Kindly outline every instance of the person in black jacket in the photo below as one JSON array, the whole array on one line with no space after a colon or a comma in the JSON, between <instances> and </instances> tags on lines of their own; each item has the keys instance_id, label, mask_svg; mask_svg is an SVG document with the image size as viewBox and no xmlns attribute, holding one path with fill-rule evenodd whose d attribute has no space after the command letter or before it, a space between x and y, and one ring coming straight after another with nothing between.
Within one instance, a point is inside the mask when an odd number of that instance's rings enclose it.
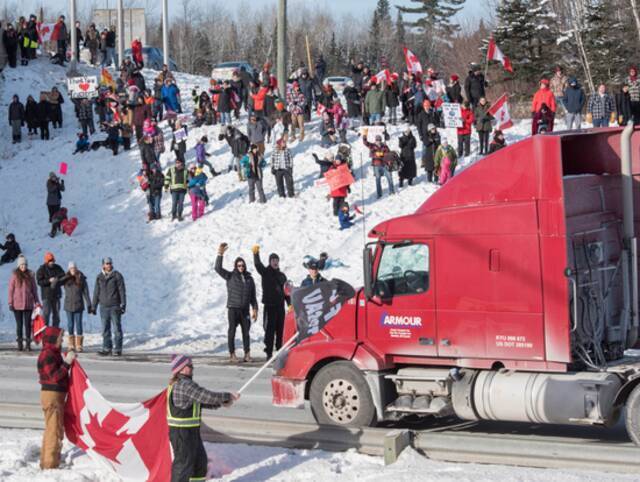
<instances>
[{"instance_id":1,"label":"person in black jacket","mask_svg":"<svg viewBox=\"0 0 640 482\"><path fill-rule=\"evenodd\" d=\"M449 85L448 85L445 90L450 103L463 103L462 88L459 82L459 76L453 73L450 77L450 81Z\"/></svg>"},{"instance_id":2,"label":"person in black jacket","mask_svg":"<svg viewBox=\"0 0 640 482\"><path fill-rule=\"evenodd\" d=\"M37 105L36 112L36 117L38 126L40 129L41 140L49 140L49 123L51 119L51 105L48 100L47 95L43 93L40 97L40 101Z\"/></svg>"},{"instance_id":3,"label":"person in black jacket","mask_svg":"<svg viewBox=\"0 0 640 482\"><path fill-rule=\"evenodd\" d=\"M14 95L12 101L9 106L8 113L8 121L11 126L12 130L12 135L13 143L21 142L22 135L21 133L21 129L24 124L25 114L24 106L19 100L18 95Z\"/></svg>"},{"instance_id":4,"label":"person in black jacket","mask_svg":"<svg viewBox=\"0 0 640 482\"><path fill-rule=\"evenodd\" d=\"M477 105L481 97L486 97L485 90L487 83L479 65L473 65L465 81L465 92L467 101L469 101L474 109Z\"/></svg>"},{"instance_id":5,"label":"person in black jacket","mask_svg":"<svg viewBox=\"0 0 640 482\"><path fill-rule=\"evenodd\" d=\"M6 240L5 244L0 244L0 249L5 251L0 258L0 265L12 262L17 259L21 252L20 245L16 242L14 233L10 233L6 236Z\"/></svg>"},{"instance_id":6,"label":"person in black jacket","mask_svg":"<svg viewBox=\"0 0 640 482\"><path fill-rule=\"evenodd\" d=\"M64 180L58 178L54 172L50 172L46 185L47 193L47 198L46 202L49 214L49 221L51 224L53 215L60 209L62 197L61 193L65 190Z\"/></svg>"},{"instance_id":7,"label":"person in black jacket","mask_svg":"<svg viewBox=\"0 0 640 482\"><path fill-rule=\"evenodd\" d=\"M25 109L25 120L27 124L28 131L28 135L37 134L38 125L38 104L35 100L31 94L27 98Z\"/></svg>"},{"instance_id":8,"label":"person in black jacket","mask_svg":"<svg viewBox=\"0 0 640 482\"><path fill-rule=\"evenodd\" d=\"M89 290L85 275L77 268L75 262L71 261L68 265L68 271L63 279L63 283L65 294L64 307L67 317L67 322L68 348L77 352L83 352L83 313L86 307L88 312L92 312Z\"/></svg>"},{"instance_id":9,"label":"person in black jacket","mask_svg":"<svg viewBox=\"0 0 640 482\"><path fill-rule=\"evenodd\" d=\"M249 139L242 131L230 125L223 129L218 138L221 141L226 140L231 149L232 155L233 156L228 167L228 171L237 170L240 178L243 179L240 167L240 161L248 152L251 144Z\"/></svg>"},{"instance_id":10,"label":"person in black jacket","mask_svg":"<svg viewBox=\"0 0 640 482\"><path fill-rule=\"evenodd\" d=\"M361 100L359 91L356 89L355 84L353 80L349 80L346 86L343 91L343 94L347 102L347 114L350 119L360 118L362 114L361 109Z\"/></svg>"},{"instance_id":11,"label":"person in black jacket","mask_svg":"<svg viewBox=\"0 0 640 482\"><path fill-rule=\"evenodd\" d=\"M406 178L408 185L412 185L413 180L416 176L417 172L415 157L415 151L417 144L416 140L409 126L407 126L403 134L399 139L400 155L400 163L401 167L399 171L399 186L403 187L403 182Z\"/></svg>"},{"instance_id":12,"label":"person in black jacket","mask_svg":"<svg viewBox=\"0 0 640 482\"><path fill-rule=\"evenodd\" d=\"M435 154L439 146L440 146L441 138L436 126L433 124L429 124L426 134L420 136L423 144L422 157L421 165L425 169L427 176L427 182L433 182L433 175L435 167Z\"/></svg>"},{"instance_id":13,"label":"person in black jacket","mask_svg":"<svg viewBox=\"0 0 640 482\"><path fill-rule=\"evenodd\" d=\"M386 87L385 91L385 98L386 104L389 108L390 115L389 122L393 125L397 125L397 108L400 104L399 98L400 94L399 88L397 82L396 78L392 83Z\"/></svg>"},{"instance_id":14,"label":"person in black jacket","mask_svg":"<svg viewBox=\"0 0 640 482\"><path fill-rule=\"evenodd\" d=\"M618 125L622 126L626 126L627 122L632 119L633 115L631 108L631 103L629 89L629 85L625 83L622 85L621 90L615 97L616 103L616 109L617 115Z\"/></svg>"},{"instance_id":15,"label":"person in black jacket","mask_svg":"<svg viewBox=\"0 0 640 482\"><path fill-rule=\"evenodd\" d=\"M52 326L59 327L60 321L60 301L62 294L61 287L65 274L63 270L55 261L55 256L50 252L46 252L44 258L44 264L40 266L36 273L36 279L37 283L41 288L41 296L43 307L43 316L47 325L49 327L52 320Z\"/></svg>"},{"instance_id":16,"label":"person in black jacket","mask_svg":"<svg viewBox=\"0 0 640 482\"><path fill-rule=\"evenodd\" d=\"M162 218L161 213L161 206L162 192L164 184L164 176L156 162L150 165L150 172L148 177L149 189L148 200L150 208L150 220L158 220Z\"/></svg>"},{"instance_id":17,"label":"person in black jacket","mask_svg":"<svg viewBox=\"0 0 640 482\"><path fill-rule=\"evenodd\" d=\"M95 315L98 307L100 304L100 315L102 323L103 334L103 348L98 354L102 356L108 356L112 354L115 356L121 356L122 352L123 336L121 322L121 318L126 310L126 289L123 276L117 271L113 270L113 263L111 257L107 257L102 260L102 270L98 275L96 279L93 295L91 312ZM112 324L114 339L112 344L111 328Z\"/></svg>"},{"instance_id":18,"label":"person in black jacket","mask_svg":"<svg viewBox=\"0 0 640 482\"><path fill-rule=\"evenodd\" d=\"M275 253L269 254L269 264L266 268L261 261L260 256L260 249L259 245L255 245L252 250L254 257L254 264L258 272L262 278L262 302L264 306L263 312L265 336L264 340L267 359L271 359L273 352L275 336L275 347L276 351L282 347L284 327L285 311L285 303L290 306L290 299L285 293L285 285L287 281L287 277L279 268L279 256Z\"/></svg>"},{"instance_id":19,"label":"person in black jacket","mask_svg":"<svg viewBox=\"0 0 640 482\"><path fill-rule=\"evenodd\" d=\"M247 271L245 260L239 257L235 259L233 271L225 270L222 265L224 253L228 248L227 243L222 243L219 247L214 270L226 281L228 318L229 325L228 332L228 345L230 356L230 361L236 362L235 347L235 337L237 326L240 325L242 333L245 363L251 361L250 354L250 329L251 321L257 320L257 305L255 284L251 274Z\"/></svg>"},{"instance_id":20,"label":"person in black jacket","mask_svg":"<svg viewBox=\"0 0 640 482\"><path fill-rule=\"evenodd\" d=\"M7 29L3 31L2 40L4 46L7 53L8 63L11 68L16 68L17 62L18 35L12 24L8 22Z\"/></svg>"}]
</instances>

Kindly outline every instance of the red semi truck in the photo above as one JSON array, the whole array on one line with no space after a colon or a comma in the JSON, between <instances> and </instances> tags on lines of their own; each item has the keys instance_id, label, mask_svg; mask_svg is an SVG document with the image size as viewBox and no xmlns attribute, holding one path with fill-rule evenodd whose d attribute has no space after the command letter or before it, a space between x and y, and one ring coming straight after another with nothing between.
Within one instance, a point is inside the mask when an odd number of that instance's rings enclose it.
<instances>
[{"instance_id":1,"label":"red semi truck","mask_svg":"<svg viewBox=\"0 0 640 482\"><path fill-rule=\"evenodd\" d=\"M515 421L534 423L612 425L626 408L626 426L632 440L640 446L640 359L626 351L638 345L638 261L635 232L640 226L637 207L640 196L636 175L640 175L640 136L630 127L537 135L498 151L461 172L424 202L415 213L382 222L368 233L373 240L364 249L364 286L321 331L290 349L285 363L271 377L275 405L301 407L307 399L318 423L363 426L410 415L443 416L455 414L461 419ZM290 314L285 324L285 340L295 334L295 321Z\"/></svg>"}]
</instances>

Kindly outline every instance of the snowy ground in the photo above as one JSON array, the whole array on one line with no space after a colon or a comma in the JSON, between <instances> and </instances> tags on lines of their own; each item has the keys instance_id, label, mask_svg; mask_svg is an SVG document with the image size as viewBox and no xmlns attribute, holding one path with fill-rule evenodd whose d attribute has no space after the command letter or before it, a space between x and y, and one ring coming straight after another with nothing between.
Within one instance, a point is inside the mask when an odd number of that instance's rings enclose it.
<instances>
[{"instance_id":1,"label":"snowy ground","mask_svg":"<svg viewBox=\"0 0 640 482\"><path fill-rule=\"evenodd\" d=\"M210 477L225 481L254 481L263 480L286 481L319 481L334 480L359 482L366 481L398 481L479 482L483 481L536 482L605 482L610 481L623 482L640 480L638 476L574 470L552 470L484 465L444 463L429 460L412 449L405 450L396 464L385 467L381 457L371 457L351 451L344 453L333 453L316 450L295 450L280 448L224 444L206 444L210 462ZM0 479L7 482L73 482L77 481L114 482L120 480L106 470L95 465L91 459L65 441L63 452L63 464L60 470L42 472L39 468L39 459L41 432L34 430L16 430L0 429Z\"/></svg>"},{"instance_id":2,"label":"snowy ground","mask_svg":"<svg viewBox=\"0 0 640 482\"><path fill-rule=\"evenodd\" d=\"M72 156L78 128L66 90L64 69L39 59L27 68L5 69L6 81L0 85L0 102L3 117L14 93L24 102L28 94L37 95L57 84L65 98L64 109L65 125L61 130L51 130L52 140L28 139L17 145L11 145L9 127L0 133L0 236L14 232L34 271L41 264L45 251L52 250L63 269L73 259L89 278L91 290L103 256L112 256L117 269L125 276L128 296L127 313L124 318L125 350L182 351L197 353L225 353L226 347L225 284L212 270L218 244L227 241L230 247L225 263L228 268L236 256L245 256L251 268L251 245L261 244L264 263L271 251L281 255L281 268L297 284L306 274L302 264L302 257L326 251L344 266L328 269L328 277L338 277L359 286L362 282L361 251L364 231L389 218L413 212L436 188L421 174L414 186L402 189L399 195L376 200L374 178L370 170L368 152L354 133L349 134L357 167L363 158L365 178L352 186L351 204L366 205L366 225L361 217L353 228L341 232L326 199L327 186L313 186L319 171L311 156L312 151L321 154L317 120L309 126L309 134L302 143L296 141L293 145L296 199L277 198L273 176L265 169L267 205L248 204L247 186L230 173L210 180L208 190L213 202L202 219L192 223L188 204L184 223L172 223L166 219L146 224L147 199L134 180L140 165L138 149L114 157L106 150ZM70 215L79 218L79 226L71 238L61 235L52 240L48 236L45 182L50 171L57 171L62 160L69 164L63 203ZM231 155L226 142L218 142L219 125L192 130L189 135L187 161L195 158L194 147L197 139L206 133L210 141L208 148L217 169L225 170ZM177 80L182 93L185 113L192 110L191 91L194 86L207 88L209 79L178 73ZM0 341L8 342L14 339L14 322L3 295L0 299ZM524 122L508 131L506 140L511 143L529 133L529 123ZM261 352L262 327L260 320L251 330L254 352ZM12 265L0 267L0 293L6 293ZM96 316L85 320L86 331L96 334L101 324ZM390 127L391 147L396 149L401 127ZM162 207L164 215L170 210L170 196L164 195ZM167 152L161 160L164 169L174 160ZM455 130L442 133L455 143ZM88 345L97 344L99 336L88 336ZM92 139L104 139L106 135L98 133ZM240 121L244 131L246 120L244 115ZM165 127L168 151L170 137ZM460 164L473 162L473 156ZM87 74L96 73L83 66Z\"/></svg>"}]
</instances>

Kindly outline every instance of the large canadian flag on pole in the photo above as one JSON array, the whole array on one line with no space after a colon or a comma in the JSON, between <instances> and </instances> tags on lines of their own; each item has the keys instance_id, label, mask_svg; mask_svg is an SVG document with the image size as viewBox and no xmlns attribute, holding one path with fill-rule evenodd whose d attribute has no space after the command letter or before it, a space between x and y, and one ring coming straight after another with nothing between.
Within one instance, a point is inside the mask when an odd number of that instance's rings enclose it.
<instances>
[{"instance_id":1,"label":"large canadian flag on pole","mask_svg":"<svg viewBox=\"0 0 640 482\"><path fill-rule=\"evenodd\" d=\"M497 129L504 130L513 126L513 123L510 116L508 102L508 97L506 93L505 93L489 108L488 113L492 115L497 122Z\"/></svg>"},{"instance_id":2,"label":"large canadian flag on pole","mask_svg":"<svg viewBox=\"0 0 640 482\"><path fill-rule=\"evenodd\" d=\"M420 62L418 58L415 54L405 47L403 48L407 69L407 71L411 73L422 73L422 67Z\"/></svg>"},{"instance_id":3,"label":"large canadian flag on pole","mask_svg":"<svg viewBox=\"0 0 640 482\"><path fill-rule=\"evenodd\" d=\"M64 413L65 433L70 442L82 449L97 463L109 469L124 481L137 481L170 482L171 476L172 454L169 438L166 414L167 406L167 392L163 391L155 397L140 403L113 403L106 400L93 386L79 363L75 361L72 366L69 390Z\"/></svg>"},{"instance_id":4,"label":"large canadian flag on pole","mask_svg":"<svg viewBox=\"0 0 640 482\"><path fill-rule=\"evenodd\" d=\"M504 69L513 74L513 68L510 61L508 57L504 55L497 45L492 35L490 39L487 52L487 61L492 61L490 60L499 61L503 65Z\"/></svg>"}]
</instances>

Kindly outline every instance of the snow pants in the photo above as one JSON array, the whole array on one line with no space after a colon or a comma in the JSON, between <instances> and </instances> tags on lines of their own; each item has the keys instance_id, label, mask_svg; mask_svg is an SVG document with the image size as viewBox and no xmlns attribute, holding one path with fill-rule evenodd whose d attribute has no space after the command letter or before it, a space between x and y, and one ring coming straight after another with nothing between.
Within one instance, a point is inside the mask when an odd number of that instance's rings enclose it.
<instances>
[{"instance_id":1,"label":"snow pants","mask_svg":"<svg viewBox=\"0 0 640 482\"><path fill-rule=\"evenodd\" d=\"M45 427L42 444L40 460L40 465L41 469L54 469L59 467L63 436L64 406L66 393L46 390L41 390L41 404L44 416Z\"/></svg>"},{"instance_id":2,"label":"snow pants","mask_svg":"<svg viewBox=\"0 0 640 482\"><path fill-rule=\"evenodd\" d=\"M169 427L169 434L170 442L173 450L174 458L172 466L171 482L181 482L204 481L207 473L208 458L200 434L200 427L190 428L181 428Z\"/></svg>"},{"instance_id":3,"label":"snow pants","mask_svg":"<svg viewBox=\"0 0 640 482\"><path fill-rule=\"evenodd\" d=\"M193 193L190 193L190 197L192 210L192 220L195 221L204 215L205 207L205 200Z\"/></svg>"}]
</instances>

